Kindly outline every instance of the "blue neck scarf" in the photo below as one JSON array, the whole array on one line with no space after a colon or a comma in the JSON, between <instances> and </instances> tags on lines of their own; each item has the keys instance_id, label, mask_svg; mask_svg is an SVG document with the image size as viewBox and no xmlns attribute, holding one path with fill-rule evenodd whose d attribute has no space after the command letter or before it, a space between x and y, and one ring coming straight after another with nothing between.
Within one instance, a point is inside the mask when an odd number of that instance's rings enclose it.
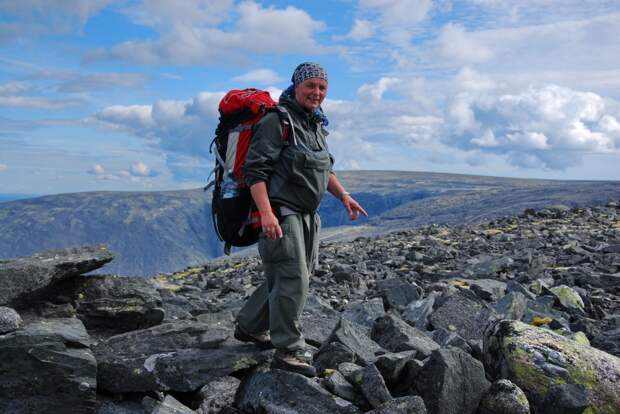
<instances>
[{"instance_id":1,"label":"blue neck scarf","mask_svg":"<svg viewBox=\"0 0 620 414\"><path fill-rule=\"evenodd\" d=\"M314 110L312 115L321 125L325 127L329 125L329 121L325 114L320 106ZM286 90L282 92L281 97L285 97L295 102L295 91L294 93L295 87L292 83Z\"/></svg>"}]
</instances>

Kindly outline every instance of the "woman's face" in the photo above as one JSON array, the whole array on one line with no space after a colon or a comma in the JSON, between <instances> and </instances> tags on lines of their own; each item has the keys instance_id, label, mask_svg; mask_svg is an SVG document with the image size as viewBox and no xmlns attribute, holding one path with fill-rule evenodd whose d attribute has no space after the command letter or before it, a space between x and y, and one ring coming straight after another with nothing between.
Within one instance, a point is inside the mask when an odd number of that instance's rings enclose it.
<instances>
[{"instance_id":1,"label":"woman's face","mask_svg":"<svg viewBox=\"0 0 620 414\"><path fill-rule=\"evenodd\" d=\"M295 88L295 97L298 103L305 109L309 111L313 110L319 107L323 101L327 93L328 85L324 79L320 78L309 78L304 81Z\"/></svg>"}]
</instances>

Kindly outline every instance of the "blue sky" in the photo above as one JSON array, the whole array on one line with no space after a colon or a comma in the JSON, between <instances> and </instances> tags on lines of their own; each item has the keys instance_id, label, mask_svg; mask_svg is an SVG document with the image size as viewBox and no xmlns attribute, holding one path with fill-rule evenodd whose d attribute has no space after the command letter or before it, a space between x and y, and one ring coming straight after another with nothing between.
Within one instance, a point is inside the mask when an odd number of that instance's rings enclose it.
<instances>
[{"instance_id":1,"label":"blue sky","mask_svg":"<svg viewBox=\"0 0 620 414\"><path fill-rule=\"evenodd\" d=\"M319 61L329 73L329 93L323 108L330 119L328 142L340 169L389 169L557 179L620 179L620 2L600 0L346 0L326 2L201 0L0 0L0 193L42 194L98 190L152 190L194 188L203 185L213 162L207 150L217 121L217 103L227 89L253 86L269 90L275 98L288 84L292 71L301 61Z\"/></svg>"}]
</instances>

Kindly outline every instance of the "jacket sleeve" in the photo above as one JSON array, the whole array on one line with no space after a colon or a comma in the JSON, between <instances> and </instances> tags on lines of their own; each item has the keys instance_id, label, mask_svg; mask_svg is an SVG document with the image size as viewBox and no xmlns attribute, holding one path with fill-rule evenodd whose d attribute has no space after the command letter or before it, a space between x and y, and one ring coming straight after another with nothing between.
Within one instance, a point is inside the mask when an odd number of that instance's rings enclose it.
<instances>
[{"instance_id":1,"label":"jacket sleeve","mask_svg":"<svg viewBox=\"0 0 620 414\"><path fill-rule=\"evenodd\" d=\"M282 127L278 115L272 112L267 114L262 120L257 123L256 127L245 162L242 168L246 185L250 187L258 182L268 182L275 164L278 160L284 144L282 137Z\"/></svg>"}]
</instances>

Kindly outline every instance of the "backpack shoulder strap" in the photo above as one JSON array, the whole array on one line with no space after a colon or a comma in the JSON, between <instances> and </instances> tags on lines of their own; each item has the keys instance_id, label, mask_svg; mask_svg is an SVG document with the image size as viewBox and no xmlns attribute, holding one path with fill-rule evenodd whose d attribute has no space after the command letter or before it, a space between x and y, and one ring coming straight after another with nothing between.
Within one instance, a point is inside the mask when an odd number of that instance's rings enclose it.
<instances>
[{"instance_id":1,"label":"backpack shoulder strap","mask_svg":"<svg viewBox=\"0 0 620 414\"><path fill-rule=\"evenodd\" d=\"M293 143L297 146L297 142L294 129L294 125L290 114L286 108L280 105L276 105L271 109L277 113L281 123L283 132L282 134L282 138L286 145L290 145L290 141L289 137L292 137Z\"/></svg>"}]
</instances>

